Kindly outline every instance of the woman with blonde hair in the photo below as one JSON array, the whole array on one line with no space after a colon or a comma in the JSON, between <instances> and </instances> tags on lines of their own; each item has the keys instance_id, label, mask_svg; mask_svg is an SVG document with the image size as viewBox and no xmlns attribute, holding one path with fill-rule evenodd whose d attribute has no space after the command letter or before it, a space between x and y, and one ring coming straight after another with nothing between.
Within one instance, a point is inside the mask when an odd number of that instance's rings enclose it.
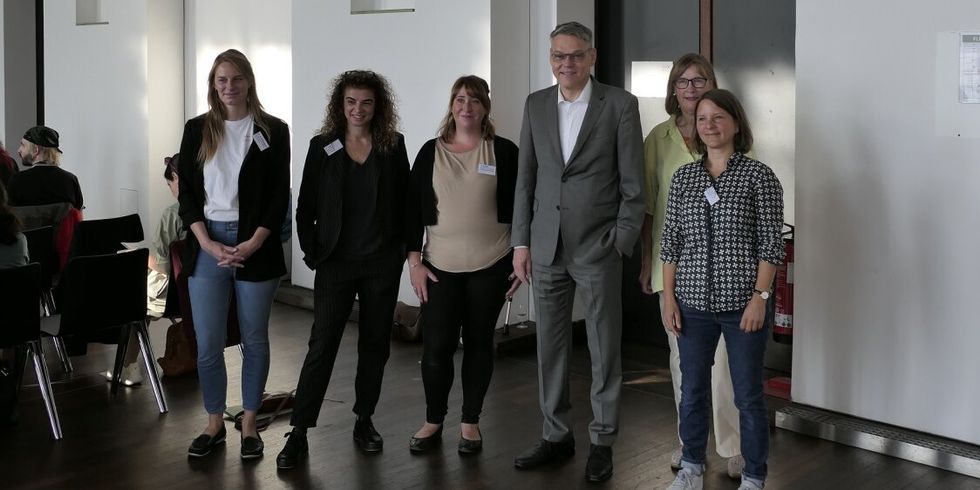
<instances>
[{"instance_id":1,"label":"woman with blonde hair","mask_svg":"<svg viewBox=\"0 0 980 490\"><path fill-rule=\"evenodd\" d=\"M257 432L256 419L269 369L268 327L272 304L280 277L286 273L283 250L277 238L288 208L290 148L288 127L283 121L264 112L257 94L255 76L249 61L241 52L230 48L216 57L207 78L209 111L186 122L180 148L178 200L180 219L189 230L183 272L189 276L189 291L198 349L198 372L209 423L203 433L194 440L187 453L193 457L205 456L225 440L223 413L226 407L227 377L223 354L226 344L227 320L231 294L235 293L243 353L242 374L242 398L244 410L241 453L243 459L262 457L264 445Z\"/></svg>"}]
</instances>

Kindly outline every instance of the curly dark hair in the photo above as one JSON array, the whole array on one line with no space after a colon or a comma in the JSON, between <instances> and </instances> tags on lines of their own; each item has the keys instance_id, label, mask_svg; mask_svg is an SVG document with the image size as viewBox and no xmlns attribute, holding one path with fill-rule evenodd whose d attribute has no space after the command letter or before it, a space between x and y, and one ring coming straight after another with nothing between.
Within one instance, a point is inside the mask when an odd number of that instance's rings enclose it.
<instances>
[{"instance_id":1,"label":"curly dark hair","mask_svg":"<svg viewBox=\"0 0 980 490\"><path fill-rule=\"evenodd\" d=\"M4 186L0 184L0 244L11 245L17 242L17 235L21 232L22 226L19 219L8 206L8 199L6 190Z\"/></svg>"},{"instance_id":2,"label":"curly dark hair","mask_svg":"<svg viewBox=\"0 0 980 490\"><path fill-rule=\"evenodd\" d=\"M366 89L372 91L375 97L374 114L371 120L372 146L383 153L392 152L397 142L397 129L399 121L393 93L387 80L382 76L372 71L364 70L350 70L339 75L333 80L327 108L325 114L323 124L318 134L326 135L328 139L343 138L347 130L347 122L344 112L344 93L347 88Z\"/></svg>"}]
</instances>

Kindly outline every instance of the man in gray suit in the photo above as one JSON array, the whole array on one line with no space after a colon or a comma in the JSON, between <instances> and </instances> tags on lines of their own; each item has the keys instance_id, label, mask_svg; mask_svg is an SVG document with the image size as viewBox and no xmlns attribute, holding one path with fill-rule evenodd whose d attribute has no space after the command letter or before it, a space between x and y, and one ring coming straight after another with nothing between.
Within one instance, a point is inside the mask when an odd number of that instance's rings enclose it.
<instances>
[{"instance_id":1,"label":"man in gray suit","mask_svg":"<svg viewBox=\"0 0 980 490\"><path fill-rule=\"evenodd\" d=\"M604 481L612 475L612 449L618 427L618 404L621 388L621 298L622 256L630 254L639 235L644 209L642 196L643 154L637 99L621 89L599 83L589 75L596 59L591 30L575 21L559 25L551 34L550 62L558 84L532 94L527 98L520 142L519 168L512 231L515 273L525 284L533 277L534 304L537 312L537 339L540 406L544 417L542 441L515 459L515 467L525 469L568 459L574 454L574 441L569 417L568 364L572 343L571 319L576 287L586 310L585 318L592 369L591 400L594 418L589 427L591 443L585 478L591 481Z\"/></svg>"}]
</instances>

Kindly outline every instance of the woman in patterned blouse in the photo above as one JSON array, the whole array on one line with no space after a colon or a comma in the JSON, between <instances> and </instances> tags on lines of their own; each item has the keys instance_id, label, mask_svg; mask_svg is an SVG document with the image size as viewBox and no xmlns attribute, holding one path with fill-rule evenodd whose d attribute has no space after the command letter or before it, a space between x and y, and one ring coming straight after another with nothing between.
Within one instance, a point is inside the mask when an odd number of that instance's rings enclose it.
<instances>
[{"instance_id":1,"label":"woman in patterned blouse","mask_svg":"<svg viewBox=\"0 0 980 490\"><path fill-rule=\"evenodd\" d=\"M663 322L678 338L682 377L680 412L680 434L683 445L681 468L671 489L701 488L708 432L708 395L711 384L711 365L719 338L723 336L727 344L736 405L739 410L742 454L745 460L740 490L762 489L767 475L768 421L762 386L763 359L767 337L764 326L765 308L774 274L784 255L782 236L783 202L782 187L769 167L744 155L752 145L752 135L743 109L734 94L718 88L705 93L696 108L696 146L702 158L679 169L672 178L662 239L664 299Z\"/></svg>"}]
</instances>

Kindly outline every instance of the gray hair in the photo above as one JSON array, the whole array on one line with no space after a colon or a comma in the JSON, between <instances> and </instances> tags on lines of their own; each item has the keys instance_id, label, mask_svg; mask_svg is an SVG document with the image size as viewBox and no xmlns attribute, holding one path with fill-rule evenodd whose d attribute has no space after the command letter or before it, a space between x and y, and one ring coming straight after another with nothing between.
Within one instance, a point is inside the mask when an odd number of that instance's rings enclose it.
<instances>
[{"instance_id":1,"label":"gray hair","mask_svg":"<svg viewBox=\"0 0 980 490\"><path fill-rule=\"evenodd\" d=\"M591 29L580 23L575 21L560 24L551 32L550 37L552 39L559 35L569 35L580 39L591 47L592 45L593 34Z\"/></svg>"}]
</instances>

